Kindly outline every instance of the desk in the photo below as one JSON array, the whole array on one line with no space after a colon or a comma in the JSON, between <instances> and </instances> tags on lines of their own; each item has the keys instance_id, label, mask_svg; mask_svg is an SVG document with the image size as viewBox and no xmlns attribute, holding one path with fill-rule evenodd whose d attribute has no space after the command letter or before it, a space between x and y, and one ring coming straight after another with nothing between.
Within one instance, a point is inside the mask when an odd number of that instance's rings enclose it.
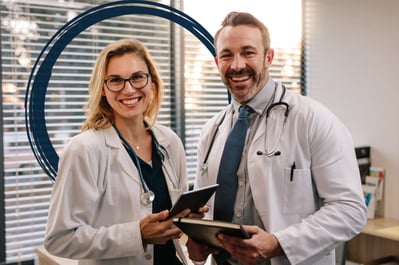
<instances>
[{"instance_id":1,"label":"desk","mask_svg":"<svg viewBox=\"0 0 399 265\"><path fill-rule=\"evenodd\" d=\"M373 264L373 262L389 257L395 258L399 261L399 221L385 218L377 218L375 219L369 219L366 225L361 233L348 242L347 255L348 260L364 264Z\"/></svg>"}]
</instances>

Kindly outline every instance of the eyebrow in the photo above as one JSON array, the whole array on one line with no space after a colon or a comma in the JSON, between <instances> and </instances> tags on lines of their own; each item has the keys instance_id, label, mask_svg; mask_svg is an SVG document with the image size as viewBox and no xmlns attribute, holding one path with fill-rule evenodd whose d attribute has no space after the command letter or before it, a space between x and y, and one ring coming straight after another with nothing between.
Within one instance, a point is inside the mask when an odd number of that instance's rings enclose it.
<instances>
[{"instance_id":1,"label":"eyebrow","mask_svg":"<svg viewBox=\"0 0 399 265\"><path fill-rule=\"evenodd\" d=\"M251 49L256 50L258 49L254 46L250 45L246 45L241 47L240 46L240 51L245 50ZM227 52L231 52L231 49L227 48L223 48L225 49L222 49L219 53Z\"/></svg>"},{"instance_id":2,"label":"eyebrow","mask_svg":"<svg viewBox=\"0 0 399 265\"><path fill-rule=\"evenodd\" d=\"M145 72L145 71L140 70L135 72L132 73L132 75L131 73L129 77L131 77L137 74L150 74ZM112 74L108 76L107 77L107 78L116 77L121 77L122 79L122 76L118 74Z\"/></svg>"}]
</instances>

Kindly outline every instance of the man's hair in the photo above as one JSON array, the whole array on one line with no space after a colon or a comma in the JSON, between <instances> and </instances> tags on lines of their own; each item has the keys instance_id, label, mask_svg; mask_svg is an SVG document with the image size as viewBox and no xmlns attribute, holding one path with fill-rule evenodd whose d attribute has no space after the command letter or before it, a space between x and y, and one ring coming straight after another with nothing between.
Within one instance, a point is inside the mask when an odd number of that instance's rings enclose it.
<instances>
[{"instance_id":1,"label":"man's hair","mask_svg":"<svg viewBox=\"0 0 399 265\"><path fill-rule=\"evenodd\" d=\"M265 53L269 50L270 46L270 37L268 29L263 23L251 14L250 13L242 12L237 12L233 11L228 14L224 19L221 24L221 28L216 32L214 39L214 43L215 47L220 33L226 26L230 26L234 27L236 26L243 25L252 26L257 28L261 31L263 43L265 48Z\"/></svg>"}]
</instances>

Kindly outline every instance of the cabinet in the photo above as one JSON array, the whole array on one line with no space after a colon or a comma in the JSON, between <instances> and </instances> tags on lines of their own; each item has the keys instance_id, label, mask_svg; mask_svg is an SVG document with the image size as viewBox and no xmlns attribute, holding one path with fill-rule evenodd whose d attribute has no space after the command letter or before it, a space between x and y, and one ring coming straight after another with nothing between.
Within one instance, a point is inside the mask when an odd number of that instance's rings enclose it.
<instances>
[{"instance_id":1,"label":"cabinet","mask_svg":"<svg viewBox=\"0 0 399 265\"><path fill-rule=\"evenodd\" d=\"M399 221L385 218L378 218L374 219L369 219L362 232L358 235L348 242L347 255L348 260L363 264L378 264L379 259L381 261L389 259L395 259L399 262Z\"/></svg>"}]
</instances>

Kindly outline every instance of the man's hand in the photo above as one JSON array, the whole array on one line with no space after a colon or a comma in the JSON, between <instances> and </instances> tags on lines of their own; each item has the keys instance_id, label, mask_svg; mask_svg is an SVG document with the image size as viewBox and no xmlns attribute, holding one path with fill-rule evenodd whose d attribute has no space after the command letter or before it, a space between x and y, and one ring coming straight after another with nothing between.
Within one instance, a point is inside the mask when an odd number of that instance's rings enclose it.
<instances>
[{"instance_id":1,"label":"man's hand","mask_svg":"<svg viewBox=\"0 0 399 265\"><path fill-rule=\"evenodd\" d=\"M220 234L218 237L220 242L223 246L223 248L245 265L253 265L261 261L267 260L273 257L283 255L282 249L276 237L272 234L270 234L256 226L252 226L244 225L244 229L252 236L248 239L243 239L236 237Z\"/></svg>"}]
</instances>

